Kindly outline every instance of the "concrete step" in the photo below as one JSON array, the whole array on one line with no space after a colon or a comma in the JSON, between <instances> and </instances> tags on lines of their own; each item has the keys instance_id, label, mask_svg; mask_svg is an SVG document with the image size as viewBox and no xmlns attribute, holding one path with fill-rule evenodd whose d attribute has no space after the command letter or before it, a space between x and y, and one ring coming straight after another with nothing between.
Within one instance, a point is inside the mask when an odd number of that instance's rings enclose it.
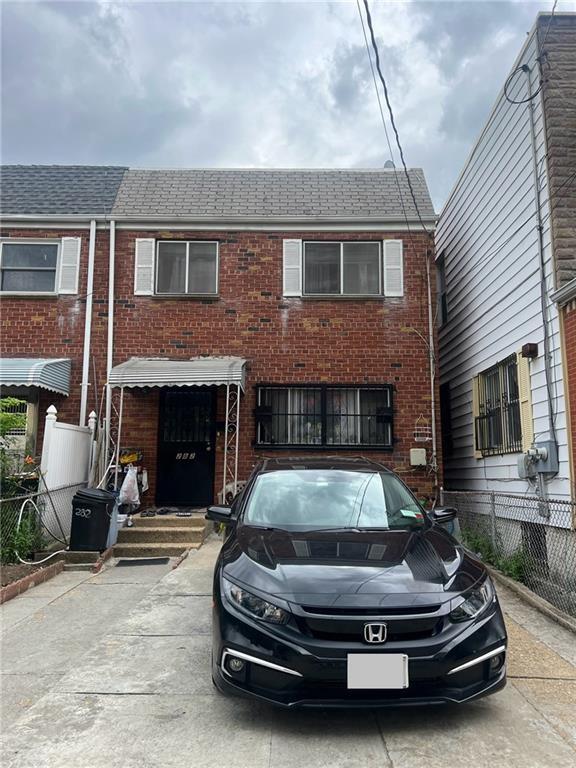
<instances>
[{"instance_id":1,"label":"concrete step","mask_svg":"<svg viewBox=\"0 0 576 768\"><path fill-rule=\"evenodd\" d=\"M134 526L129 528L124 527L118 531L118 543L160 543L201 542L204 537L204 526L184 527L176 526L154 527Z\"/></svg>"},{"instance_id":2,"label":"concrete step","mask_svg":"<svg viewBox=\"0 0 576 768\"><path fill-rule=\"evenodd\" d=\"M204 528L206 521L204 517L204 513L196 513L191 517L178 517L175 515L156 515L153 517L146 517L144 518L139 515L134 515L133 518L134 527L155 527L153 528L176 527Z\"/></svg>"},{"instance_id":3,"label":"concrete step","mask_svg":"<svg viewBox=\"0 0 576 768\"><path fill-rule=\"evenodd\" d=\"M189 541L180 543L165 543L167 542L153 544L139 543L125 543L115 544L113 552L115 558L159 557L178 557L185 551L189 549L198 549L201 543Z\"/></svg>"},{"instance_id":4,"label":"concrete step","mask_svg":"<svg viewBox=\"0 0 576 768\"><path fill-rule=\"evenodd\" d=\"M64 571L74 571L72 572L81 571L92 571L95 565L91 563L64 563Z\"/></svg>"}]
</instances>

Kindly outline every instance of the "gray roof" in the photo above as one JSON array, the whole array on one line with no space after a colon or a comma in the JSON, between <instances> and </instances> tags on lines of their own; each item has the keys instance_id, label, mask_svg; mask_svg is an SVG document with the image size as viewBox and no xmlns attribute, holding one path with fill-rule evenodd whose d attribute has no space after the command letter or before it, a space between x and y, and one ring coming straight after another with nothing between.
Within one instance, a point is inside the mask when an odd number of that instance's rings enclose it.
<instances>
[{"instance_id":1,"label":"gray roof","mask_svg":"<svg viewBox=\"0 0 576 768\"><path fill-rule=\"evenodd\" d=\"M416 215L404 172L386 169L370 170L196 169L192 170L130 170L124 175L113 210L113 216L214 219L241 218L268 219L305 219L342 218L403 219L399 187L407 214L411 219ZM434 211L422 169L411 169L409 173L421 214L425 218L435 217Z\"/></svg>"},{"instance_id":2,"label":"gray roof","mask_svg":"<svg viewBox=\"0 0 576 768\"><path fill-rule=\"evenodd\" d=\"M109 166L5 165L0 168L0 210L3 215L103 215L111 212L122 177L127 169L123 167Z\"/></svg>"}]
</instances>

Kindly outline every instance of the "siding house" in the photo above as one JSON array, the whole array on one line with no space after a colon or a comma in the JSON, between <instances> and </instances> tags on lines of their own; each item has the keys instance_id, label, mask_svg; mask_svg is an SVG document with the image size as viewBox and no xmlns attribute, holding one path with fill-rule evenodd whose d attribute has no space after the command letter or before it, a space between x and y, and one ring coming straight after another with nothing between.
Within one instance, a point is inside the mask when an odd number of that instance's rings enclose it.
<instances>
[{"instance_id":1,"label":"siding house","mask_svg":"<svg viewBox=\"0 0 576 768\"><path fill-rule=\"evenodd\" d=\"M202 506L235 491L260 456L319 454L368 455L398 469L419 496L434 496L440 457L435 447L437 394L430 367L427 267L433 255L431 236L419 228L404 174L391 170L135 170L120 168L30 168L4 167L2 190L2 356L5 370L38 358L70 360L70 381L67 393L39 389L39 411L53 400L66 419L85 424L87 410L96 410L109 423L108 445L141 453L149 484L144 504ZM432 233L435 217L422 170L409 171L421 215ZM97 181L86 182L93 195L80 206L73 190L92 173ZM2 373L3 385L23 385ZM42 178L51 179L40 193L37 188Z\"/></svg>"},{"instance_id":2,"label":"siding house","mask_svg":"<svg viewBox=\"0 0 576 768\"><path fill-rule=\"evenodd\" d=\"M574 495L574 420L576 361L576 252L576 14L540 14L525 43L440 216L436 238L441 390L446 488L507 493L536 493L566 500ZM548 458L537 461L541 471L532 479L526 477L526 451L545 448Z\"/></svg>"}]
</instances>

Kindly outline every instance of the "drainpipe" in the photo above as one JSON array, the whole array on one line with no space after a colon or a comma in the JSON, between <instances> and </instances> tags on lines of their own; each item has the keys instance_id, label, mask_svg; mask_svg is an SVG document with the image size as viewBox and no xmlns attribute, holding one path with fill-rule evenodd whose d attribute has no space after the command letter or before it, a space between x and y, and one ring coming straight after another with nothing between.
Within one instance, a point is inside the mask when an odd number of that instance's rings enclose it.
<instances>
[{"instance_id":1,"label":"drainpipe","mask_svg":"<svg viewBox=\"0 0 576 768\"><path fill-rule=\"evenodd\" d=\"M556 451L558 446L553 412L551 357L549 330L548 326L545 263L543 235L543 226L541 212L541 202L537 155L534 108L534 96L532 92L531 71L527 64L523 68L526 75L529 99L527 103L529 118L534 186L535 190L535 202L538 238L537 237L540 287L540 296L544 349L544 366L547 394L547 414L550 439L556 444Z\"/></svg>"},{"instance_id":2,"label":"drainpipe","mask_svg":"<svg viewBox=\"0 0 576 768\"><path fill-rule=\"evenodd\" d=\"M88 256L88 273L86 295L86 308L83 351L83 357L80 410L80 418L79 422L80 426L86 426L86 419L89 379L90 348L93 299L93 285L95 253L96 225L96 220L92 219L90 223L89 251Z\"/></svg>"},{"instance_id":3,"label":"drainpipe","mask_svg":"<svg viewBox=\"0 0 576 768\"><path fill-rule=\"evenodd\" d=\"M435 483L436 491L438 488L437 444L436 423L436 404L435 381L435 359L434 336L434 324L432 298L430 266L431 252L427 252L426 257L427 288L428 298L428 308L429 340L428 346L429 350L430 385L431 405L432 454L430 463L435 479Z\"/></svg>"},{"instance_id":4,"label":"drainpipe","mask_svg":"<svg viewBox=\"0 0 576 768\"><path fill-rule=\"evenodd\" d=\"M115 221L111 219L109 231L109 261L108 284L108 308L107 331L107 351L106 374L105 442L105 452L106 462L109 462L110 446L110 436L112 401L112 390L108 382L113 363L114 307L114 289L115 267Z\"/></svg>"}]
</instances>

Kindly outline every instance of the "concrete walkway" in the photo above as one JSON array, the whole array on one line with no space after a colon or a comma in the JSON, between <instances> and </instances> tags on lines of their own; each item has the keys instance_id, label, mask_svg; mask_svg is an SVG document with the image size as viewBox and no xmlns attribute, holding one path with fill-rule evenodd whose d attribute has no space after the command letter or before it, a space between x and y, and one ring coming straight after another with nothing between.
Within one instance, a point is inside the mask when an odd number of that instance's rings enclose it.
<instances>
[{"instance_id":1,"label":"concrete walkway","mask_svg":"<svg viewBox=\"0 0 576 768\"><path fill-rule=\"evenodd\" d=\"M210 679L210 619L212 568L220 542L211 539L173 572L164 567L111 568L92 578L66 574L1 608L3 627L3 768L202 768L284 768L313 766L317 768L434 768L451 764L487 768L572 768L576 763L576 644L574 636L500 589L511 640L508 687L497 695L466 706L390 711L280 711L252 702L226 698L215 692Z\"/></svg>"}]
</instances>

